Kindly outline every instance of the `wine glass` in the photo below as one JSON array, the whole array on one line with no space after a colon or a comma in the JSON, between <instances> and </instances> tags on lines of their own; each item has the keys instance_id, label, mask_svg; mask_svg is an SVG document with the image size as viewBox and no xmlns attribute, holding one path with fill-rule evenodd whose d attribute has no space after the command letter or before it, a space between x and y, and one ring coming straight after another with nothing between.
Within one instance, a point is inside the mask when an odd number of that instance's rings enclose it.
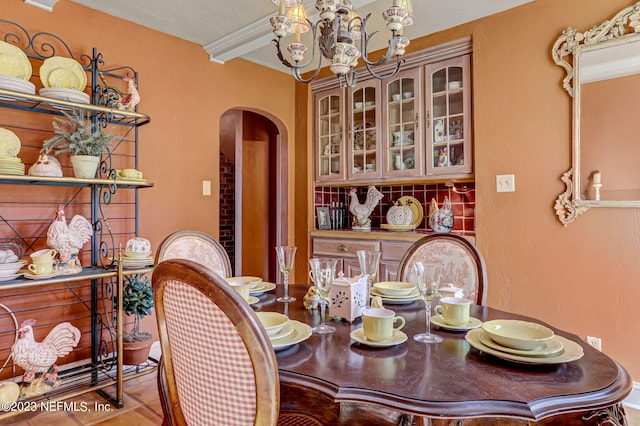
<instances>
[{"instance_id":1,"label":"wine glass","mask_svg":"<svg viewBox=\"0 0 640 426\"><path fill-rule=\"evenodd\" d=\"M370 307L370 292L371 286L376 279L381 255L381 252L368 250L358 250L357 253L361 274L368 275L366 286L366 299L365 303L367 308Z\"/></svg>"},{"instance_id":2,"label":"wine glass","mask_svg":"<svg viewBox=\"0 0 640 426\"><path fill-rule=\"evenodd\" d=\"M297 300L293 297L289 296L288 291L288 277L290 272L293 267L295 254L298 247L292 246L276 246L275 248L277 253L280 271L282 272L284 279L284 295L275 299L278 301L288 303Z\"/></svg>"},{"instance_id":3,"label":"wine glass","mask_svg":"<svg viewBox=\"0 0 640 426\"><path fill-rule=\"evenodd\" d=\"M416 285L421 296L425 304L426 312L426 333L418 334L414 336L414 340L425 343L440 343L443 339L436 335L430 333L431 305L438 293L438 289L441 273L443 268L443 264L434 264L419 262L415 262L414 267L416 274Z\"/></svg>"},{"instance_id":4,"label":"wine glass","mask_svg":"<svg viewBox=\"0 0 640 426\"><path fill-rule=\"evenodd\" d=\"M309 260L312 277L317 291L320 298L321 318L321 324L313 328L312 327L312 332L318 334L329 334L336 331L335 327L325 324L325 311L328 298L335 272L336 264L337 260L329 258L313 258Z\"/></svg>"}]
</instances>

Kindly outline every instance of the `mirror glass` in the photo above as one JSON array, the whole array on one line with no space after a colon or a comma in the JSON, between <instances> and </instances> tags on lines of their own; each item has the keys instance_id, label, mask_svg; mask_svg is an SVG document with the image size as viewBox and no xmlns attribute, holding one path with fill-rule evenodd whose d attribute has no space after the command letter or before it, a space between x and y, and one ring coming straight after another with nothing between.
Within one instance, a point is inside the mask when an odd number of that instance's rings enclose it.
<instances>
[{"instance_id":1,"label":"mirror glass","mask_svg":"<svg viewBox=\"0 0 640 426\"><path fill-rule=\"evenodd\" d=\"M637 163L640 158L640 134L637 130L640 117L637 113L637 95L640 89L640 22L637 18L640 2L624 9L611 18L583 33L570 27L565 30L553 46L552 52L553 60L567 71L562 85L573 99L572 167L561 177L567 188L556 200L555 208L558 218L565 226L591 207L627 207L640 208L640 168Z\"/></svg>"}]
</instances>

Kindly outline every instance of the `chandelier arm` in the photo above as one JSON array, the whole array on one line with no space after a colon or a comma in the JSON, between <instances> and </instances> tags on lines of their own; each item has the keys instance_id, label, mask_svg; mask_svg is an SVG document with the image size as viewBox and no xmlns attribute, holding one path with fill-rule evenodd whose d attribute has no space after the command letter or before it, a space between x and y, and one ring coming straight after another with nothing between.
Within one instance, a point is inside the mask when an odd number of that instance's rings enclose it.
<instances>
[{"instance_id":1,"label":"chandelier arm","mask_svg":"<svg viewBox=\"0 0 640 426\"><path fill-rule=\"evenodd\" d=\"M313 75L310 78L306 79L302 78L300 74L300 69L297 67L292 67L293 74L297 81L304 83L309 83L315 79L318 75L322 67L322 57L321 55L318 64L318 66L315 71Z\"/></svg>"},{"instance_id":2,"label":"chandelier arm","mask_svg":"<svg viewBox=\"0 0 640 426\"><path fill-rule=\"evenodd\" d=\"M371 64L365 61L365 65L370 74L374 77L378 79L385 79L393 77L397 75L405 61L400 56L396 56L396 64L394 69L390 73L385 75L376 73L373 68L376 64Z\"/></svg>"},{"instance_id":3,"label":"chandelier arm","mask_svg":"<svg viewBox=\"0 0 640 426\"><path fill-rule=\"evenodd\" d=\"M278 58L282 64L294 70L298 70L298 71L307 67L312 63L315 58L316 52L316 25L312 23L308 18L307 20L312 30L312 52L311 56L307 62L303 64L293 64L286 59L283 54L280 46L281 36L273 40L276 45L277 52L276 53ZM322 62L322 58L320 58L320 63Z\"/></svg>"}]
</instances>

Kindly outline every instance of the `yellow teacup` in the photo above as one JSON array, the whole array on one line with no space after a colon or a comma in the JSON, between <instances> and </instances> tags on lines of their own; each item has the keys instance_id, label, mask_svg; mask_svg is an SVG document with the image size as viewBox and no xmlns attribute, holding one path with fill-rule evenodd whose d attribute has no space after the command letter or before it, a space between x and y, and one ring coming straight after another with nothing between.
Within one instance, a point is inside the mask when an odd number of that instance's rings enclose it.
<instances>
[{"instance_id":1,"label":"yellow teacup","mask_svg":"<svg viewBox=\"0 0 640 426\"><path fill-rule=\"evenodd\" d=\"M447 297L440 299L440 304L434 308L435 313L441 317L446 324L454 326L460 326L468 323L470 318L469 316L471 301L467 299L455 297Z\"/></svg>"},{"instance_id":2,"label":"yellow teacup","mask_svg":"<svg viewBox=\"0 0 640 426\"><path fill-rule=\"evenodd\" d=\"M55 249L42 249L35 252L30 255L34 263L52 263L55 256L56 256L57 252Z\"/></svg>"},{"instance_id":3,"label":"yellow teacup","mask_svg":"<svg viewBox=\"0 0 640 426\"><path fill-rule=\"evenodd\" d=\"M122 169L117 171L117 176L121 178L127 178L142 179L143 176L141 172L135 169Z\"/></svg>"},{"instance_id":4,"label":"yellow teacup","mask_svg":"<svg viewBox=\"0 0 640 426\"><path fill-rule=\"evenodd\" d=\"M51 262L39 262L35 263L32 263L27 266L28 270L32 272L33 274L38 275L44 275L51 274L53 271L53 263Z\"/></svg>"},{"instance_id":5,"label":"yellow teacup","mask_svg":"<svg viewBox=\"0 0 640 426\"><path fill-rule=\"evenodd\" d=\"M369 340L376 342L387 340L392 338L394 331L397 331L403 328L405 324L405 319L400 316L396 316L394 311L384 308L371 308L363 311L363 328L364 336ZM394 328L394 324L399 321L400 322L399 326Z\"/></svg>"}]
</instances>

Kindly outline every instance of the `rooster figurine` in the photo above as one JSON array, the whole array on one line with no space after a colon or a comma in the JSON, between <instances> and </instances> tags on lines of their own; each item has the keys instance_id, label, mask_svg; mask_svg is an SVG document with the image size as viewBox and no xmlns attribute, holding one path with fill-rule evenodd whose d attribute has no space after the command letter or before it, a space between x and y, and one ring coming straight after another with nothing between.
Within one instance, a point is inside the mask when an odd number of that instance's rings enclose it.
<instances>
[{"instance_id":1,"label":"rooster figurine","mask_svg":"<svg viewBox=\"0 0 640 426\"><path fill-rule=\"evenodd\" d=\"M115 105L118 109L126 111L134 111L136 107L140 101L140 96L137 90L137 85L134 79L127 77L122 79L128 83L128 93L121 96L121 98L115 101Z\"/></svg>"},{"instance_id":2,"label":"rooster figurine","mask_svg":"<svg viewBox=\"0 0 640 426\"><path fill-rule=\"evenodd\" d=\"M74 274L82 271L82 267L78 258L78 253L83 246L92 237L92 227L89 221L84 217L80 215L75 215L67 226L67 223L63 206L59 205L55 219L48 229L47 236L47 243L48 247L56 250L58 259L58 268L62 274Z\"/></svg>"},{"instance_id":3,"label":"rooster figurine","mask_svg":"<svg viewBox=\"0 0 640 426\"><path fill-rule=\"evenodd\" d=\"M349 194L351 198L349 206L349 210L353 216L352 229L359 230L371 230L371 221L369 217L377 205L383 197L383 194L378 191L374 186L370 186L369 185L364 205L360 203L357 197L356 188L352 188Z\"/></svg>"},{"instance_id":4,"label":"rooster figurine","mask_svg":"<svg viewBox=\"0 0 640 426\"><path fill-rule=\"evenodd\" d=\"M18 331L18 338L11 350L11 354L16 364L25 370L22 380L23 384L21 395L22 397L38 395L47 391L56 386L58 368L55 363L58 357L64 356L71 352L79 342L81 335L79 329L66 322L56 325L49 333L42 342L35 342L33 328L36 322L33 318L23 321Z\"/></svg>"}]
</instances>

